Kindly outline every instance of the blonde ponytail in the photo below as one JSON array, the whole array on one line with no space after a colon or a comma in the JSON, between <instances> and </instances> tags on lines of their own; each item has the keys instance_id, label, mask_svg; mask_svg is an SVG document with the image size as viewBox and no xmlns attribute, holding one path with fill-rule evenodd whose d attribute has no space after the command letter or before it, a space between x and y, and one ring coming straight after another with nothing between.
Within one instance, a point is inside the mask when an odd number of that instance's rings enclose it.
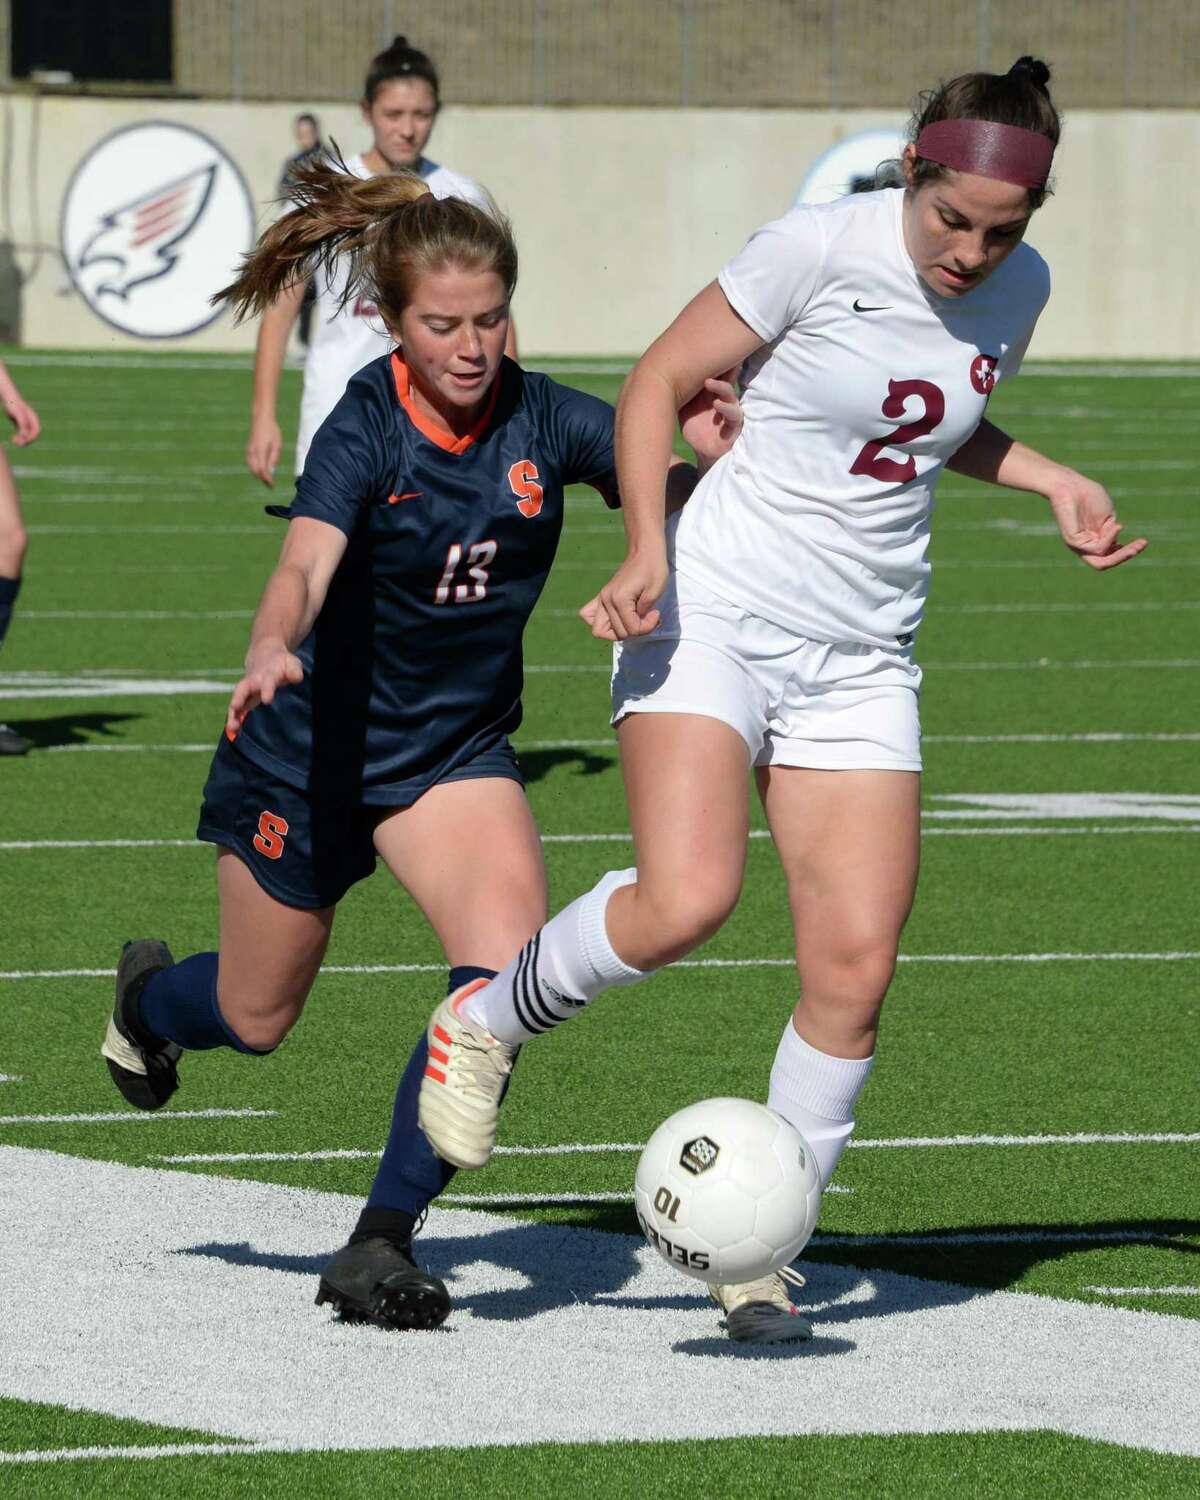
<instances>
[{"instance_id":1,"label":"blonde ponytail","mask_svg":"<svg viewBox=\"0 0 1200 1500\"><path fill-rule=\"evenodd\" d=\"M322 272L328 275L336 258L349 257L349 270L341 304L360 293L377 306L386 323L395 330L417 275L448 264L497 271L510 297L516 283L517 252L507 220L458 198L437 199L418 175L403 171L361 179L349 171L339 157L334 164L319 159L298 167L289 194L295 206L264 231L233 282L213 296L212 303L226 302L239 320L265 311L283 291Z\"/></svg>"}]
</instances>

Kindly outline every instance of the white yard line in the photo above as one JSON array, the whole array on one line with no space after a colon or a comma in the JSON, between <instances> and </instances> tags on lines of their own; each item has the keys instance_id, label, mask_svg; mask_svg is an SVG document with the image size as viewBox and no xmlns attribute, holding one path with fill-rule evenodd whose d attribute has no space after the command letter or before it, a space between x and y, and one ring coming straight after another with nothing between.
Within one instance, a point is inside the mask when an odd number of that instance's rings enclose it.
<instances>
[{"instance_id":1,"label":"white yard line","mask_svg":"<svg viewBox=\"0 0 1200 1500\"><path fill-rule=\"evenodd\" d=\"M5 364L17 367L44 367L54 369L127 369L217 371L224 370L250 371L253 365L250 355L215 355L203 358L174 353L155 354L95 352L63 352L27 350L5 354ZM1200 377L1200 363L1151 361L1139 362L1080 362L1051 360L1024 362L1020 375L1063 379L1116 378L1190 379ZM523 364L529 371L560 375L628 374L637 356L587 359L549 356L525 356Z\"/></svg>"},{"instance_id":2,"label":"white yard line","mask_svg":"<svg viewBox=\"0 0 1200 1500\"><path fill-rule=\"evenodd\" d=\"M99 1446L45 1450L0 1451L0 1464L23 1464L54 1463L108 1459L165 1459L198 1455L225 1455L293 1452L298 1450L289 1446L246 1443L233 1444L218 1441L211 1443L195 1443L136 1446Z\"/></svg>"},{"instance_id":3,"label":"white yard line","mask_svg":"<svg viewBox=\"0 0 1200 1500\"><path fill-rule=\"evenodd\" d=\"M966 837L1137 835L1152 834L1161 835L1200 834L1200 821L1154 824L1045 826L1006 824L1002 826L964 827L935 826L922 828L922 839L942 836ZM16 852L142 848L192 848L198 850L211 848L208 843L190 839L64 839L60 840L0 840L0 851ZM547 845L625 844L632 841L628 833L542 835L542 844ZM751 841L767 840L770 836L767 830L752 830L748 836Z\"/></svg>"},{"instance_id":4,"label":"white yard line","mask_svg":"<svg viewBox=\"0 0 1200 1500\"><path fill-rule=\"evenodd\" d=\"M15 1084L24 1082L23 1076L19 1075L12 1075L0 1074L0 1084Z\"/></svg>"},{"instance_id":5,"label":"white yard line","mask_svg":"<svg viewBox=\"0 0 1200 1500\"><path fill-rule=\"evenodd\" d=\"M1087 1285L1083 1287L1084 1291L1099 1295L1121 1297L1184 1296L1200 1296L1200 1286L1190 1285L1124 1287Z\"/></svg>"},{"instance_id":6,"label":"white yard line","mask_svg":"<svg viewBox=\"0 0 1200 1500\"><path fill-rule=\"evenodd\" d=\"M227 680L207 680L203 677L147 678L132 672L107 675L34 673L0 674L0 700L96 698L209 694L223 696L229 693L237 680L233 668ZM1057 660L1041 658L1017 661L973 661L923 662L926 672L1028 672L1101 670L1115 677L1122 672L1152 670L1192 670L1200 666L1200 658L1166 658ZM525 675L611 675L610 665L595 663L553 664L537 663L524 665Z\"/></svg>"},{"instance_id":7,"label":"white yard line","mask_svg":"<svg viewBox=\"0 0 1200 1500\"><path fill-rule=\"evenodd\" d=\"M814 1234L810 1243L814 1246L885 1247L900 1249L912 1246L935 1245L960 1246L979 1244L1088 1243L1097 1244L1136 1242L1165 1244L1176 1240L1179 1236L1148 1230L1053 1230L964 1232L952 1234L910 1234L898 1231L891 1234L859 1235Z\"/></svg>"},{"instance_id":8,"label":"white yard line","mask_svg":"<svg viewBox=\"0 0 1200 1500\"><path fill-rule=\"evenodd\" d=\"M1094 603L1007 603L952 605L930 605L927 618L934 619L942 615L1018 614L1115 613L1174 612L1200 609L1200 601L1170 602L1166 601L1132 602L1121 601ZM542 618L574 619L579 616L577 610L570 608L543 608L536 613ZM27 612L22 611L22 620L29 617Z\"/></svg>"},{"instance_id":9,"label":"white yard line","mask_svg":"<svg viewBox=\"0 0 1200 1500\"><path fill-rule=\"evenodd\" d=\"M122 1111L91 1113L36 1114L0 1116L0 1125L123 1123L165 1123L185 1119L271 1118L278 1116L278 1111L241 1108L210 1108L197 1110L174 1110L162 1112Z\"/></svg>"},{"instance_id":10,"label":"white yard line","mask_svg":"<svg viewBox=\"0 0 1200 1500\"><path fill-rule=\"evenodd\" d=\"M121 611L115 610L34 610L21 610L21 621L70 620L143 621L210 621L250 619L254 613L249 610L181 611L149 610Z\"/></svg>"},{"instance_id":11,"label":"white yard line","mask_svg":"<svg viewBox=\"0 0 1200 1500\"><path fill-rule=\"evenodd\" d=\"M849 1146L859 1149L992 1148L1038 1146L1075 1146L1101 1144L1137 1145L1150 1144L1200 1144L1200 1133L1157 1132L1153 1133L1083 1133L1060 1135L970 1135L865 1139L850 1138ZM171 1165L265 1163L376 1159L383 1153L377 1149L335 1148L300 1152L253 1152L169 1154L153 1156L153 1160ZM622 1142L577 1142L546 1145L497 1145L496 1156L540 1157L632 1154L642 1151L644 1143ZM504 1201L485 1194L476 1201Z\"/></svg>"},{"instance_id":12,"label":"white yard line","mask_svg":"<svg viewBox=\"0 0 1200 1500\"><path fill-rule=\"evenodd\" d=\"M954 734L927 734L922 737L923 745L1085 744L1150 743L1183 743L1200 742L1200 732L1148 732L1092 731L1073 733ZM216 741L167 743L152 743L91 741L77 744L50 745L43 747L44 753L213 753ZM615 754L619 748L615 736L604 738L538 740L513 742L517 754L555 750L605 750Z\"/></svg>"},{"instance_id":13,"label":"white yard line","mask_svg":"<svg viewBox=\"0 0 1200 1500\"><path fill-rule=\"evenodd\" d=\"M1071 952L1010 954L899 954L898 963L969 964L1011 963L1042 964L1062 962L1183 962L1200 960L1200 951L1161 951ZM322 965L322 976L355 976L436 973L445 974L446 963L415 963L411 964ZM111 968L73 968L0 971L0 981L113 978L116 971ZM754 957L746 958L681 960L670 967L678 969L701 969L794 967L794 959L790 957Z\"/></svg>"}]
</instances>

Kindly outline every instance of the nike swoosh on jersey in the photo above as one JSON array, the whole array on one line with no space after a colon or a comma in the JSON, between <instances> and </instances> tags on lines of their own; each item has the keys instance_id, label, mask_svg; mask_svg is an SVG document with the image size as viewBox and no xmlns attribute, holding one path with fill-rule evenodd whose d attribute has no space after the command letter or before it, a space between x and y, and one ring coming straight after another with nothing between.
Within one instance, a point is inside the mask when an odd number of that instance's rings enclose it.
<instances>
[{"instance_id":1,"label":"nike swoosh on jersey","mask_svg":"<svg viewBox=\"0 0 1200 1500\"><path fill-rule=\"evenodd\" d=\"M402 494L391 494L388 498L388 503L393 505L401 502L407 500L420 497L425 492L406 492Z\"/></svg>"},{"instance_id":2,"label":"nike swoosh on jersey","mask_svg":"<svg viewBox=\"0 0 1200 1500\"><path fill-rule=\"evenodd\" d=\"M884 310L890 310L891 305L883 305L877 306L861 305L857 297L852 304L854 312L863 313Z\"/></svg>"}]
</instances>

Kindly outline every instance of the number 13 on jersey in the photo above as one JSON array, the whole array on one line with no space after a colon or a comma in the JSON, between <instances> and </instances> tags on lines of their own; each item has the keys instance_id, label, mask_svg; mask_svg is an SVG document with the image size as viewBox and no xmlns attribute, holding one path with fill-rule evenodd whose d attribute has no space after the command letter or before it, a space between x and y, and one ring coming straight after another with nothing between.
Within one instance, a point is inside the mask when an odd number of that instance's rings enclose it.
<instances>
[{"instance_id":1,"label":"number 13 on jersey","mask_svg":"<svg viewBox=\"0 0 1200 1500\"><path fill-rule=\"evenodd\" d=\"M481 601L486 597L490 568L497 554L498 545L493 539L473 543L466 551L465 568L469 582L456 582L456 576L464 560L464 544L456 542L449 547L443 572L435 593L435 604L461 604Z\"/></svg>"}]
</instances>

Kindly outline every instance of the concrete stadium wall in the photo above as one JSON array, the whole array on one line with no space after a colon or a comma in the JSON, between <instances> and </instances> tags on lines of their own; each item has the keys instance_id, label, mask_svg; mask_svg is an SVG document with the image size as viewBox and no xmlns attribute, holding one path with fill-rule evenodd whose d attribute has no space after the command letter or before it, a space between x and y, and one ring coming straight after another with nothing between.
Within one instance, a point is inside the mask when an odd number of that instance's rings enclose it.
<instances>
[{"instance_id":1,"label":"concrete stadium wall","mask_svg":"<svg viewBox=\"0 0 1200 1500\"><path fill-rule=\"evenodd\" d=\"M786 210L812 161L841 136L902 121L887 111L560 110L447 108L437 126L432 156L483 181L513 219L523 262L516 307L523 352L533 355L624 355L639 352L760 224ZM1126 111L1071 114L1056 169L1057 192L1035 218L1030 238L1052 265L1055 290L1031 351L1037 358L1186 358L1200 351L1200 301L1190 293L1195 246L1200 240L1200 197L1191 188L1191 164L1200 158L1200 111ZM34 272L23 288L21 338L28 345L94 350L142 347L235 350L252 348L254 328L235 329L228 315L187 338L144 341L120 333L94 314L70 282L59 246L59 215L69 176L97 141L119 127L150 119L188 124L214 138L240 166L263 223L289 143L297 105L163 102L9 96L5 102L11 231L20 267ZM322 106L322 127L349 153L370 143L355 107Z\"/></svg>"}]
</instances>

